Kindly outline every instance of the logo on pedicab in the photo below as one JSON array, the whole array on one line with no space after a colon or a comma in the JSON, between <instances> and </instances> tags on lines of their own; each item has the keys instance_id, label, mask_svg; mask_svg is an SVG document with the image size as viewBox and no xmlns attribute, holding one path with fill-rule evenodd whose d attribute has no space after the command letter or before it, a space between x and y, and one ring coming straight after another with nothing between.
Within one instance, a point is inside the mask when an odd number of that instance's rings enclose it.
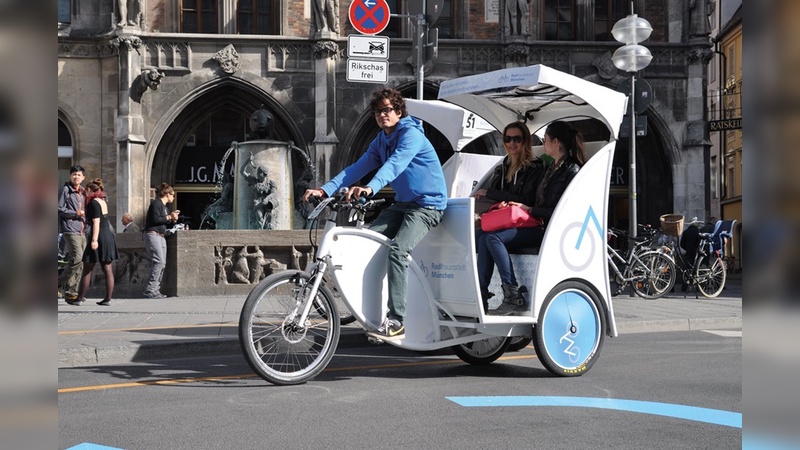
<instances>
[{"instance_id":1,"label":"logo on pedicab","mask_svg":"<svg viewBox=\"0 0 800 450\"><path fill-rule=\"evenodd\" d=\"M590 204L583 222L574 222L568 225L563 231L561 237L560 249L563 262L571 269L575 271L582 271L588 267L594 258L597 246L594 233L588 232L590 224L593 224L597 231L599 238L605 235L599 220Z\"/></svg>"}]
</instances>

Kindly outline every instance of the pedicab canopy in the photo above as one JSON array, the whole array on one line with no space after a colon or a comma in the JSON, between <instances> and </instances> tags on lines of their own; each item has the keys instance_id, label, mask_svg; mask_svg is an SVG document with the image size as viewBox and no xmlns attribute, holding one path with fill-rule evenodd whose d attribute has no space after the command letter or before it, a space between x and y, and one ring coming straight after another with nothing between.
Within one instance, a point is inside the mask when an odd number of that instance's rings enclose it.
<instances>
[{"instance_id":1,"label":"pedicab canopy","mask_svg":"<svg viewBox=\"0 0 800 450\"><path fill-rule=\"evenodd\" d=\"M512 121L524 121L533 133L554 120L591 117L603 122L611 132L611 141L616 139L627 104L627 97L623 94L591 82L543 65L535 65L525 67L511 68L444 81L440 86L438 99L457 105L483 118L496 129L501 130Z\"/></svg>"},{"instance_id":2,"label":"pedicab canopy","mask_svg":"<svg viewBox=\"0 0 800 450\"><path fill-rule=\"evenodd\" d=\"M432 125L447 138L454 151L459 152L473 140L487 133L495 131L494 127L476 114L456 105L438 100L422 100L406 99L406 105L409 114L422 120Z\"/></svg>"}]
</instances>

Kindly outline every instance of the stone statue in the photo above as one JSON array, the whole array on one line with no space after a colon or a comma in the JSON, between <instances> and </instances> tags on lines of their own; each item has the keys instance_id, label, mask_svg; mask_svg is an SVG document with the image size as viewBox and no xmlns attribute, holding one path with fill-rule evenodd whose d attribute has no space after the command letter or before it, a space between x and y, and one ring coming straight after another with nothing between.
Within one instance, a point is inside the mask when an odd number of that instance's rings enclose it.
<instances>
[{"instance_id":1,"label":"stone statue","mask_svg":"<svg viewBox=\"0 0 800 450\"><path fill-rule=\"evenodd\" d=\"M263 165L256 166L251 152L250 161L242 168L242 174L247 181L253 186L253 211L255 215L255 229L273 229L272 212L275 207L279 204L277 196L277 186L268 176L267 170ZM256 173L250 173L254 169Z\"/></svg>"},{"instance_id":2,"label":"stone statue","mask_svg":"<svg viewBox=\"0 0 800 450\"><path fill-rule=\"evenodd\" d=\"M504 17L504 32L506 36L523 36L528 34L528 14L529 8L526 0L505 0Z\"/></svg>"},{"instance_id":3,"label":"stone statue","mask_svg":"<svg viewBox=\"0 0 800 450\"><path fill-rule=\"evenodd\" d=\"M247 140L268 139L275 139L274 133L275 123L274 117L270 112L265 109L263 103L260 108L251 114L249 121L249 124L251 132L247 136Z\"/></svg>"},{"instance_id":4,"label":"stone statue","mask_svg":"<svg viewBox=\"0 0 800 450\"><path fill-rule=\"evenodd\" d=\"M233 264L232 260L233 250L231 247L225 247L223 251L223 246L215 246L215 263L217 267L217 271L216 284L229 284L229 271Z\"/></svg>"},{"instance_id":5,"label":"stone statue","mask_svg":"<svg viewBox=\"0 0 800 450\"><path fill-rule=\"evenodd\" d=\"M263 277L264 272L264 268L268 263L267 259L265 258L262 250L256 245L254 252L248 254L251 260L250 265L251 269L249 278L251 283L256 283L260 281Z\"/></svg>"},{"instance_id":6,"label":"stone statue","mask_svg":"<svg viewBox=\"0 0 800 450\"><path fill-rule=\"evenodd\" d=\"M339 33L339 0L312 0L313 10L312 16L314 21L314 25L317 32L332 31L330 32Z\"/></svg>"},{"instance_id":7,"label":"stone statue","mask_svg":"<svg viewBox=\"0 0 800 450\"><path fill-rule=\"evenodd\" d=\"M233 259L233 265L231 274L234 282L250 284L250 270L247 258L249 255L245 246L237 251Z\"/></svg>"},{"instance_id":8,"label":"stone statue","mask_svg":"<svg viewBox=\"0 0 800 450\"><path fill-rule=\"evenodd\" d=\"M121 27L126 25L137 26L143 30L145 29L144 12L144 0L117 0L118 5L119 21L117 25ZM129 11L131 15L129 20Z\"/></svg>"}]
</instances>

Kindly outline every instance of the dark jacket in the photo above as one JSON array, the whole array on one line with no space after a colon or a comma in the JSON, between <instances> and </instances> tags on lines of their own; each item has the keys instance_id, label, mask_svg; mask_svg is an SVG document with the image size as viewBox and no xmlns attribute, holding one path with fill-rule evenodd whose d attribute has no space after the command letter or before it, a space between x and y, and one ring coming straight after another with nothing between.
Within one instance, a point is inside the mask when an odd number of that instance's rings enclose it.
<instances>
[{"instance_id":1,"label":"dark jacket","mask_svg":"<svg viewBox=\"0 0 800 450\"><path fill-rule=\"evenodd\" d=\"M79 210L85 211L85 192L83 187L79 186L78 189L73 188L70 182L66 182L59 192L58 201L59 231L63 233L83 233L85 229L85 225L83 217L78 217L77 212Z\"/></svg>"},{"instance_id":2,"label":"dark jacket","mask_svg":"<svg viewBox=\"0 0 800 450\"><path fill-rule=\"evenodd\" d=\"M545 224L550 218L559 200L569 184L581 168L575 160L567 160L560 166L546 183L539 187L543 192L543 201L532 208L532 215L545 219Z\"/></svg>"},{"instance_id":3,"label":"dark jacket","mask_svg":"<svg viewBox=\"0 0 800 450\"><path fill-rule=\"evenodd\" d=\"M167 206L158 198L151 201L146 217L145 226L145 231L155 231L161 234L165 234L166 230L166 225L170 225L174 223L167 219L168 211Z\"/></svg>"},{"instance_id":4,"label":"dark jacket","mask_svg":"<svg viewBox=\"0 0 800 450\"><path fill-rule=\"evenodd\" d=\"M505 178L510 163L510 159L507 155L501 164L495 167L494 171L486 196L496 201L512 201L521 203L532 206L535 202L537 187L544 172L544 162L540 159L536 158L531 165L523 168L517 172L510 183Z\"/></svg>"}]
</instances>

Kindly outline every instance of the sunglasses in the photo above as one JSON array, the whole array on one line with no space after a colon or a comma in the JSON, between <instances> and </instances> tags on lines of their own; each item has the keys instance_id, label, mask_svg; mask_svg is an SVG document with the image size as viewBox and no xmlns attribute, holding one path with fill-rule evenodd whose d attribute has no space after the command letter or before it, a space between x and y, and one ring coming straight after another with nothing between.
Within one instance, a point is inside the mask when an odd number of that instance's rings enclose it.
<instances>
[{"instance_id":1,"label":"sunglasses","mask_svg":"<svg viewBox=\"0 0 800 450\"><path fill-rule=\"evenodd\" d=\"M515 143L520 143L524 140L522 136L517 135L515 136L504 136L504 138L503 139L505 143L511 143L512 141Z\"/></svg>"},{"instance_id":2,"label":"sunglasses","mask_svg":"<svg viewBox=\"0 0 800 450\"><path fill-rule=\"evenodd\" d=\"M373 110L374 115L377 115L388 114L395 110L394 108L390 107L385 107L385 108Z\"/></svg>"}]
</instances>

